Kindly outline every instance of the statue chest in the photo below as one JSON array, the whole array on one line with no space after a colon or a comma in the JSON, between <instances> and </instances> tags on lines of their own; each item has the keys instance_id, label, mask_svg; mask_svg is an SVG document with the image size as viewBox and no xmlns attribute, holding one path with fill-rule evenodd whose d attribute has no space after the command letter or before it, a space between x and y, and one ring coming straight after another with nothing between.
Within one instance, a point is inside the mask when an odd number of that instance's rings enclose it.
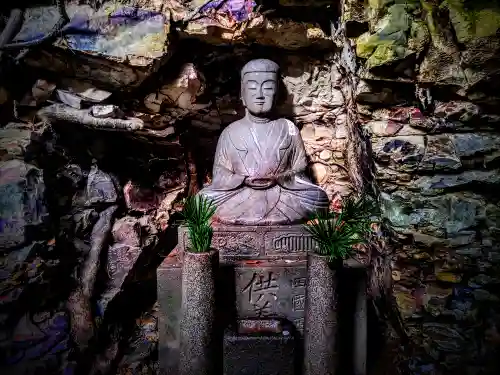
<instances>
[{"instance_id":1,"label":"statue chest","mask_svg":"<svg viewBox=\"0 0 500 375\"><path fill-rule=\"evenodd\" d=\"M283 170L290 166L290 162L293 149L293 143L291 135L284 131L281 126L267 127L249 127L245 133L241 133L236 137L232 137L235 150L235 157L232 162L237 169L244 168L251 175L255 172L265 171L272 172L278 169Z\"/></svg>"}]
</instances>

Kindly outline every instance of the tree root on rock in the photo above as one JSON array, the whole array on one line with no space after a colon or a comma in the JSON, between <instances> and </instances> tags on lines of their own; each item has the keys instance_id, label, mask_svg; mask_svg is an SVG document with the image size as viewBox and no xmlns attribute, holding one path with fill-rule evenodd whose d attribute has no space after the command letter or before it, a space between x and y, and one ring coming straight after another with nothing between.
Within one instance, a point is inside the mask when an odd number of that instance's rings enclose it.
<instances>
[{"instance_id":1,"label":"tree root on rock","mask_svg":"<svg viewBox=\"0 0 500 375\"><path fill-rule=\"evenodd\" d=\"M118 206L114 205L106 209L99 214L99 218L93 228L91 236L91 245L89 253L84 261L78 281L78 285L69 298L67 306L70 314L71 326L71 337L82 353L86 350L90 341L94 336L94 329L91 304L91 300L99 267L99 260L101 253L106 247L113 225L113 219Z\"/></svg>"},{"instance_id":2,"label":"tree root on rock","mask_svg":"<svg viewBox=\"0 0 500 375\"><path fill-rule=\"evenodd\" d=\"M98 118L91 115L87 109L77 109L61 104L55 104L42 108L38 113L38 115L41 119L49 121L63 121L82 124L82 125L102 130L110 130L133 131L142 130L144 127L144 122L137 118L118 119L112 118Z\"/></svg>"},{"instance_id":3,"label":"tree root on rock","mask_svg":"<svg viewBox=\"0 0 500 375\"><path fill-rule=\"evenodd\" d=\"M3 30L0 34L0 49L6 45L14 38L21 27L23 22L24 11L20 9L12 9L8 20Z\"/></svg>"},{"instance_id":4,"label":"tree root on rock","mask_svg":"<svg viewBox=\"0 0 500 375\"><path fill-rule=\"evenodd\" d=\"M79 285L71 294L67 303L67 307L70 318L70 335L73 341L78 348L80 352L84 352L87 348L90 341L94 335L94 330L93 317L92 317L90 301L84 295L82 288Z\"/></svg>"}]
</instances>

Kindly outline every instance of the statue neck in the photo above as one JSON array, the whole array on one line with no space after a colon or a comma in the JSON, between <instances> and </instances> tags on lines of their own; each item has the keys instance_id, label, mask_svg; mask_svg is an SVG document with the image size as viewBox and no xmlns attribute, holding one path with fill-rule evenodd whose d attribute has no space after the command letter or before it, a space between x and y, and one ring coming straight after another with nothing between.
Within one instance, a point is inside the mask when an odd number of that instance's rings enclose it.
<instances>
[{"instance_id":1,"label":"statue neck","mask_svg":"<svg viewBox=\"0 0 500 375\"><path fill-rule=\"evenodd\" d=\"M270 117L265 117L261 116L257 117L258 116L252 115L247 109L246 111L246 117L250 122L255 123L268 123L272 121L272 118Z\"/></svg>"}]
</instances>

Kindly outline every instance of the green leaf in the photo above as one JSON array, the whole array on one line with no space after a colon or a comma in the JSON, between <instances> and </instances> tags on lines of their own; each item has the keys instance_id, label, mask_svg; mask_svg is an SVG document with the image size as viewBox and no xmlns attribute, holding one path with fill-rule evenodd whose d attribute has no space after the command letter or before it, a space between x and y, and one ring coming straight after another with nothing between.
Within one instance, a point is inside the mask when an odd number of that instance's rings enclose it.
<instances>
[{"instance_id":1,"label":"green leaf","mask_svg":"<svg viewBox=\"0 0 500 375\"><path fill-rule=\"evenodd\" d=\"M352 253L354 246L362 243L366 243L367 234L371 231L371 225L374 221L374 216L378 215L378 207L376 203L368 198L368 194L362 194L360 199L348 198L343 201L341 211L337 213L332 211L321 213L312 218L305 226L305 228L317 242L318 246L317 250L318 254L330 257L330 261L344 259Z\"/></svg>"},{"instance_id":2,"label":"green leaf","mask_svg":"<svg viewBox=\"0 0 500 375\"><path fill-rule=\"evenodd\" d=\"M186 198L183 210L181 214L183 218L183 224L187 226L188 230L189 238L191 242L191 246L190 251L197 252L205 252L210 249L213 233L210 221L216 210L216 205L209 199L201 195L197 195Z\"/></svg>"}]
</instances>

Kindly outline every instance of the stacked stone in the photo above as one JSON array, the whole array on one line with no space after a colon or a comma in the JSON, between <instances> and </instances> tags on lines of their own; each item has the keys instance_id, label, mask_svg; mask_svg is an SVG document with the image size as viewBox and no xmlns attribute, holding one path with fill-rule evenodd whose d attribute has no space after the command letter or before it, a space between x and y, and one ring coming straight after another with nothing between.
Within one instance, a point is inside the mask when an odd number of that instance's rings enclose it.
<instances>
[{"instance_id":1,"label":"stacked stone","mask_svg":"<svg viewBox=\"0 0 500 375\"><path fill-rule=\"evenodd\" d=\"M16 279L15 274L24 273L28 260L32 261L40 247L44 247L46 241L48 214L44 195L45 187L42 170L33 164L28 149L31 143L32 130L31 126L17 123L10 123L0 130L0 236L0 253L2 257L1 280L5 286L2 291L2 301L0 310L2 317L1 322L5 322L9 317L8 313L17 309L13 306L23 292L23 284L29 280L20 279L10 287L8 280Z\"/></svg>"},{"instance_id":2,"label":"stacked stone","mask_svg":"<svg viewBox=\"0 0 500 375\"><path fill-rule=\"evenodd\" d=\"M366 5L356 0L348 0L343 3L343 19L347 36L351 39L356 51L358 67L356 75L361 79L356 88L357 111L371 140L372 153L383 211L398 243L392 258L393 293L407 333L417 351L409 364L412 370L427 373L459 373L474 374L480 368L484 371L493 371L494 348L498 339L498 297L495 286L498 282L498 250L496 245L498 206L494 193L500 179L497 162L500 139L496 127L498 123L498 97L486 86L495 87L498 78L494 66L498 65L500 40L495 35L500 26L497 5L484 6L460 0L431 1L376 1Z\"/></svg>"},{"instance_id":3,"label":"stacked stone","mask_svg":"<svg viewBox=\"0 0 500 375\"><path fill-rule=\"evenodd\" d=\"M499 301L494 289L498 279L498 264L496 242L498 207L493 193L500 182L496 162L500 141L499 134L495 134L477 105L463 101L437 102L433 112L424 116L419 108L411 107L390 107L373 111L372 120L363 125L370 132L377 171L376 177L381 193L380 197L385 215L401 241L393 258L394 293L398 306L413 340L426 348L427 354L436 361L441 358L444 368L455 369L465 361L471 361L481 367L489 354L479 355L478 346L490 344L488 336L478 341L478 334L485 329L495 332L497 315L493 312ZM478 311L488 311L483 317L477 315ZM449 323L440 323L444 317ZM479 324L482 328L471 329Z\"/></svg>"},{"instance_id":4,"label":"stacked stone","mask_svg":"<svg viewBox=\"0 0 500 375\"><path fill-rule=\"evenodd\" d=\"M30 364L38 358L47 363L46 369L57 371L67 346L68 319L63 309L63 304L56 303L49 307L46 299L41 299L39 295L49 295L54 288L49 284L57 274L60 262L50 254L54 247L45 196L46 188L42 169L35 159L38 155L40 135L33 124L9 123L0 130L0 302L0 346L2 371L20 372L20 367L30 368ZM18 359L23 358L22 364Z\"/></svg>"}]
</instances>

